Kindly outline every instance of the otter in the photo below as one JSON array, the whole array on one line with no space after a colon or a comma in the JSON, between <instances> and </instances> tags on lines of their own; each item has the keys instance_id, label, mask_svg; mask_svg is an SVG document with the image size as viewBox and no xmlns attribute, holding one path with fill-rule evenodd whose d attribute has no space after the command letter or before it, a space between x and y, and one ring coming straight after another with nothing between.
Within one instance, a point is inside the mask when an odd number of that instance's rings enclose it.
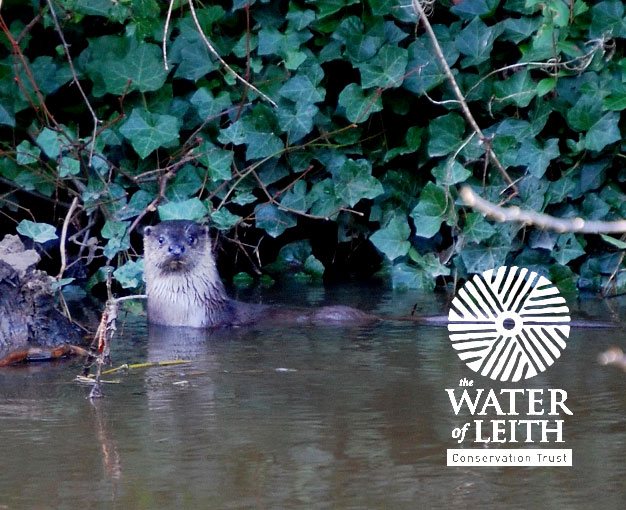
<instances>
[{"instance_id":1,"label":"otter","mask_svg":"<svg viewBox=\"0 0 626 510\"><path fill-rule=\"evenodd\" d=\"M347 306L327 306L308 309L286 308L268 305L241 302L229 298L218 272L207 227L185 220L170 220L144 228L144 276L146 285L148 321L153 324L202 328L237 327L261 322L326 324L331 323L352 322L361 323L379 320L374 316Z\"/></svg>"},{"instance_id":2,"label":"otter","mask_svg":"<svg viewBox=\"0 0 626 510\"><path fill-rule=\"evenodd\" d=\"M229 298L218 272L207 227L188 220L167 220L156 225L144 227L144 277L146 285L148 321L152 324L168 326L181 326L197 328L213 328L246 326L261 322L273 322L279 324L367 324L383 320L406 321L427 325L444 326L448 325L448 316L417 316L382 318L351 307L339 305L314 308L293 308L241 302ZM583 321L569 321L570 326L589 328L617 327L615 323Z\"/></svg>"}]
</instances>

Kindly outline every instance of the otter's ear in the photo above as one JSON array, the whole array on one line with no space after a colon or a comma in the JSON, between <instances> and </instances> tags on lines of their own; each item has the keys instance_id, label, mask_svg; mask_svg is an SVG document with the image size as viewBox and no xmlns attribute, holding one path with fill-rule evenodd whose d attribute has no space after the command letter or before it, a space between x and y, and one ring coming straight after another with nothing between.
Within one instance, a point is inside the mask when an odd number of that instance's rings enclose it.
<instances>
[{"instance_id":1,"label":"otter's ear","mask_svg":"<svg viewBox=\"0 0 626 510\"><path fill-rule=\"evenodd\" d=\"M143 232L142 232L144 236L150 236L153 230L153 227L149 226L145 226L143 229Z\"/></svg>"}]
</instances>

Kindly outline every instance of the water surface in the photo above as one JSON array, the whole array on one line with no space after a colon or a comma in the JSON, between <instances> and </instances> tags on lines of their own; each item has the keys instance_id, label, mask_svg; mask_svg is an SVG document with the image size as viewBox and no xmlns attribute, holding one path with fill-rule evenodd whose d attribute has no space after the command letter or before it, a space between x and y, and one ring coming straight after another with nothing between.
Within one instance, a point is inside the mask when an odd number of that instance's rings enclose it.
<instances>
[{"instance_id":1,"label":"water surface","mask_svg":"<svg viewBox=\"0 0 626 510\"><path fill-rule=\"evenodd\" d=\"M626 373L596 364L597 354L611 345L626 347L622 330L573 330L566 351L552 368L525 384L490 385L497 387L564 388L574 415L566 418L563 446L574 450L573 468L446 467L446 449L457 446L450 433L459 421L452 411L444 388L456 388L461 377L479 379L457 359L444 329L389 322L367 327L286 328L234 330L209 335L199 330L147 328L144 317L128 316L123 320L113 353L114 363L187 358L192 364L148 369L106 377L119 383L105 385L105 398L92 402L85 398L89 389L72 381L82 366L76 361L0 371L0 429L1 433L0 508L355 508L587 508L601 504L605 509L623 508L626 472ZM387 316L408 314L415 302L423 313L445 313L445 301L408 293L395 293L377 288L347 287L334 292L315 289L294 293L251 295L249 299L305 305L346 303ZM573 304L574 313L605 317L622 302Z\"/></svg>"}]
</instances>

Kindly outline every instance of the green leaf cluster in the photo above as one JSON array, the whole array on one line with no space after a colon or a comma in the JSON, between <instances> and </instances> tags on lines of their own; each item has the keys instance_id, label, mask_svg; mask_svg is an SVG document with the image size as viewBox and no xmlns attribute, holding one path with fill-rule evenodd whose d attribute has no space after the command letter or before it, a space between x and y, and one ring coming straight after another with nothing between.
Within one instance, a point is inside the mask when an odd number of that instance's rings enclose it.
<instances>
[{"instance_id":1,"label":"green leaf cluster","mask_svg":"<svg viewBox=\"0 0 626 510\"><path fill-rule=\"evenodd\" d=\"M429 288L502 264L523 264L557 277L563 288L601 289L613 281L613 292L623 291L615 277L623 265L621 241L570 233L546 234L518 225L494 223L459 203L457 186L465 183L496 204L509 194L508 182L485 155L491 147L519 192L508 204L558 216L610 221L626 217L622 113L626 107L626 14L622 1L486 0L436 3L429 18L444 57L484 137L469 124L410 2L382 0L256 1L217 5L194 2L201 34L186 2L177 2L166 34L167 2L59 0L53 3L67 46L63 45L48 6L39 13L36 3L11 3L3 8L3 18L11 21L0 48L0 128L3 132L0 178L11 190L0 198L0 207L19 222L19 233L44 243L62 223L69 203L78 196L83 212L73 219L92 234L72 250L90 263L93 274L98 266L114 260L114 278L126 289L140 286L141 266L135 252L134 229L138 223L181 218L207 221L225 237L250 239L249 246L293 247L292 239L307 239L312 224L327 237L312 241L298 258L301 273L318 278L340 254L352 261L352 248L370 242L396 287ZM53 219L38 213L31 200L57 203ZM227 69L212 55L215 50L231 68Z\"/></svg>"}]
</instances>

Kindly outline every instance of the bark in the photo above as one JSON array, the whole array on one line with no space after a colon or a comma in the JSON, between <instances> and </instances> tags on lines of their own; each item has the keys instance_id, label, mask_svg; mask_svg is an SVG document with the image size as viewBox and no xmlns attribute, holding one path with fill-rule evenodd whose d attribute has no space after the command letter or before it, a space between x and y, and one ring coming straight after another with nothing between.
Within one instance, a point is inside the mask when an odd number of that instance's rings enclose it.
<instances>
[{"instance_id":1,"label":"bark","mask_svg":"<svg viewBox=\"0 0 626 510\"><path fill-rule=\"evenodd\" d=\"M54 346L66 343L75 344L81 342L79 331L68 319L57 310L55 297L52 287L53 280L47 273L34 269L40 258L35 250L26 250L18 236L8 235L0 242L0 353L24 347L37 346Z\"/></svg>"}]
</instances>

